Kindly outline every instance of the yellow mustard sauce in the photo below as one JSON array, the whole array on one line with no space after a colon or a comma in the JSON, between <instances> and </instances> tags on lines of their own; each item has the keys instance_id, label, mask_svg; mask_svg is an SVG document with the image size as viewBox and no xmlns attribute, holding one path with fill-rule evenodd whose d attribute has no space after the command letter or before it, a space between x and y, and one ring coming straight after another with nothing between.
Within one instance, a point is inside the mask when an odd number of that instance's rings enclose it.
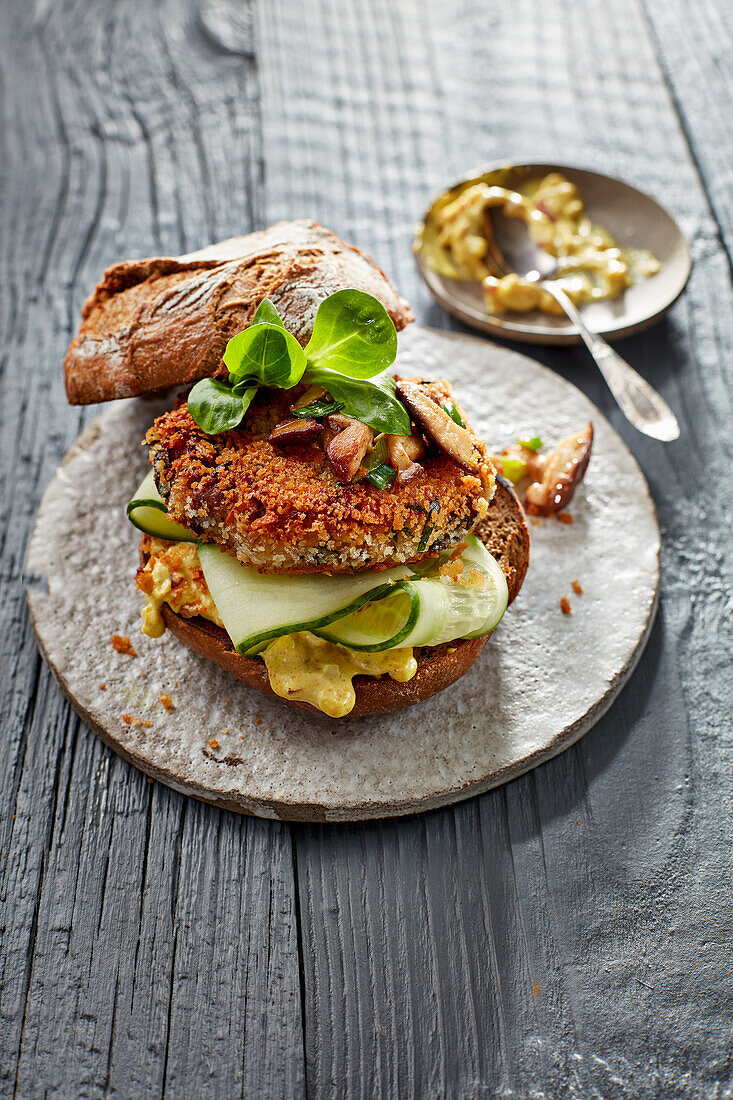
<instances>
[{"instance_id":1,"label":"yellow mustard sauce","mask_svg":"<svg viewBox=\"0 0 733 1100\"><path fill-rule=\"evenodd\" d=\"M142 632L153 639L159 637L166 631L161 612L162 603L168 603L174 611L187 617L199 615L221 627L223 624L207 587L199 561L195 545L151 538L147 563L137 573L137 587L145 594L146 604L141 614L143 621Z\"/></svg>"},{"instance_id":2,"label":"yellow mustard sauce","mask_svg":"<svg viewBox=\"0 0 733 1100\"><path fill-rule=\"evenodd\" d=\"M319 638L308 632L300 632L279 638L269 644L261 655L266 665L271 686L275 693L283 698L307 702L332 718L344 717L353 709L356 699L352 680L355 675L362 674L377 677L387 674L398 682L407 682L417 673L417 665L412 648L395 649L379 653L364 653L347 649Z\"/></svg>"},{"instance_id":3,"label":"yellow mustard sauce","mask_svg":"<svg viewBox=\"0 0 733 1100\"><path fill-rule=\"evenodd\" d=\"M621 249L607 229L589 220L577 187L559 173L550 173L540 180L529 181L515 190L484 183L472 184L450 201L436 203L434 217L437 233L434 243L425 256L427 264L444 274L481 281L488 313L523 312L535 309L560 316L563 311L555 299L539 286L525 281L515 274L497 277L486 262L489 250L485 212L490 207L502 207L505 215L522 219L535 243L558 260L558 273L555 279L576 304L615 298L638 280L658 273L661 265L655 256L647 250Z\"/></svg>"},{"instance_id":4,"label":"yellow mustard sauce","mask_svg":"<svg viewBox=\"0 0 733 1100\"><path fill-rule=\"evenodd\" d=\"M418 671L412 647L371 654L353 651L318 638L305 631L275 639L261 655L267 668L271 685L276 694L284 698L308 702L332 718L344 717L354 708L355 696L352 679L359 674L377 677L388 675L401 682L409 681ZM157 639L165 632L165 624L161 614L161 606L167 602L174 611L185 616L200 615L219 626L223 625L207 586L194 544L150 538L148 562L138 571L137 585L147 599L142 613L144 634Z\"/></svg>"}]
</instances>

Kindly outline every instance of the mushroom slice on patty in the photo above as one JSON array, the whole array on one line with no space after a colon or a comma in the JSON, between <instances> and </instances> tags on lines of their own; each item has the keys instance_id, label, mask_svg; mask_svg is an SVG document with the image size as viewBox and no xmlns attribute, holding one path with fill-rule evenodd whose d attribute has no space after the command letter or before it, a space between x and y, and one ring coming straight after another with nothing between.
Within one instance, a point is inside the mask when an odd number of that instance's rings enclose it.
<instances>
[{"instance_id":1,"label":"mushroom slice on patty","mask_svg":"<svg viewBox=\"0 0 733 1100\"><path fill-rule=\"evenodd\" d=\"M404 380L397 383L397 393L425 435L451 458L465 468L473 472L479 469L483 456L471 433L454 421L451 417L419 384Z\"/></svg>"},{"instance_id":2,"label":"mushroom slice on patty","mask_svg":"<svg viewBox=\"0 0 733 1100\"><path fill-rule=\"evenodd\" d=\"M326 423L329 433L333 433L325 446L326 455L338 479L343 483L351 483L356 476L363 460L372 444L374 433L372 428L358 420L337 414L328 417Z\"/></svg>"},{"instance_id":3,"label":"mushroom slice on patty","mask_svg":"<svg viewBox=\"0 0 733 1100\"><path fill-rule=\"evenodd\" d=\"M323 425L314 419L307 418L285 420L275 426L268 437L268 442L279 447L293 446L311 442L318 438L323 431Z\"/></svg>"},{"instance_id":4,"label":"mushroom slice on patty","mask_svg":"<svg viewBox=\"0 0 733 1100\"><path fill-rule=\"evenodd\" d=\"M421 439L413 435L407 436L390 434L386 436L386 444L390 463L397 473L398 482L410 480L421 472L422 467L417 460L425 454L425 448Z\"/></svg>"}]
</instances>

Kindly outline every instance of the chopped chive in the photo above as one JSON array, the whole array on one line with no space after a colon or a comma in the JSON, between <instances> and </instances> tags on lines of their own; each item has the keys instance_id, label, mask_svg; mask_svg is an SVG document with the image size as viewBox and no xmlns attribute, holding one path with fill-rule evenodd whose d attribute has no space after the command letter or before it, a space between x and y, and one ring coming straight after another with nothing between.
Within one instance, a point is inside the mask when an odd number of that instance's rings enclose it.
<instances>
[{"instance_id":1,"label":"chopped chive","mask_svg":"<svg viewBox=\"0 0 733 1100\"><path fill-rule=\"evenodd\" d=\"M380 489L385 489L389 487L396 476L395 471L392 467L386 464L379 464L367 472L365 479Z\"/></svg>"},{"instance_id":2,"label":"chopped chive","mask_svg":"<svg viewBox=\"0 0 733 1100\"><path fill-rule=\"evenodd\" d=\"M535 436L525 440L519 440L518 445L526 449L536 452L542 447L541 437Z\"/></svg>"},{"instance_id":3,"label":"chopped chive","mask_svg":"<svg viewBox=\"0 0 733 1100\"><path fill-rule=\"evenodd\" d=\"M440 502L436 499L431 502L428 508L428 514L422 532L418 547L418 552L424 552L427 548L428 542L433 530L432 518L436 513L440 511Z\"/></svg>"},{"instance_id":4,"label":"chopped chive","mask_svg":"<svg viewBox=\"0 0 733 1100\"><path fill-rule=\"evenodd\" d=\"M516 485L527 473L527 463L522 460L507 456L502 456L501 461L503 476Z\"/></svg>"},{"instance_id":5,"label":"chopped chive","mask_svg":"<svg viewBox=\"0 0 733 1100\"><path fill-rule=\"evenodd\" d=\"M319 419L337 412L344 408L343 403L321 399L317 399L309 404L299 408L291 408L292 415L297 418L306 418Z\"/></svg>"},{"instance_id":6,"label":"chopped chive","mask_svg":"<svg viewBox=\"0 0 733 1100\"><path fill-rule=\"evenodd\" d=\"M443 404L443 408L454 422L460 426L465 428L465 423L453 402L448 398Z\"/></svg>"}]
</instances>

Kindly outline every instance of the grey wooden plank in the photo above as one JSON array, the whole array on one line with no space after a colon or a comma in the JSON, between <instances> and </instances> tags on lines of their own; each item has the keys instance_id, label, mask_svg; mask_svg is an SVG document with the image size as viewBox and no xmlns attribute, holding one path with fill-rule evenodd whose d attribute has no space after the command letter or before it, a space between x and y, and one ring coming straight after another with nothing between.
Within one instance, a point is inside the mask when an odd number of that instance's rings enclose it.
<instances>
[{"instance_id":1,"label":"grey wooden plank","mask_svg":"<svg viewBox=\"0 0 733 1100\"><path fill-rule=\"evenodd\" d=\"M733 11L730 4L716 0L694 0L685 4L670 4L660 0L644 0L644 5L663 74L683 126L686 138L697 164L706 193L721 233L729 258L733 262L733 171L729 152L733 141L733 66L731 62L733 42Z\"/></svg>"},{"instance_id":2,"label":"grey wooden plank","mask_svg":"<svg viewBox=\"0 0 733 1100\"><path fill-rule=\"evenodd\" d=\"M657 195L675 212L692 243L695 265L688 292L662 324L622 345L624 351L678 409L684 430L680 443L665 448L634 433L620 418L580 349L531 351L587 391L623 434L649 477L664 533L662 611L638 671L609 715L572 750L532 774L469 805L403 822L341 829L307 828L295 834L302 913L308 1088L312 1095L580 1096L714 1096L731 1086L725 970L733 924L727 870L731 831L729 639L724 625L730 580L724 562L731 494L719 441L730 421L731 301L727 262L697 169L660 68L644 13L634 0L603 6L556 0L538 8L527 0L511 5L389 3L288 5L282 1L260 6L259 23L267 218L312 215L374 253L412 301L422 323L453 327L418 283L409 249L413 224L433 191L474 164L497 158L560 159L615 173ZM710 151L711 133L696 130L709 156L723 157L728 147ZM682 21L686 5L674 3L669 18Z\"/></svg>"},{"instance_id":3,"label":"grey wooden plank","mask_svg":"<svg viewBox=\"0 0 733 1100\"><path fill-rule=\"evenodd\" d=\"M42 489L93 409L81 413L66 404L60 365L84 297L106 264L122 256L181 251L249 228L260 221L258 92L250 4L170 2L159 7L64 2L51 5L5 5L0 53L3 124L0 323L3 333L0 381L0 500L2 507L0 590L0 912L0 1094L24 1096L262 1095L295 1096L302 1092L303 1058L292 847L287 827L220 814L152 784L105 749L73 716L36 652L21 583L25 546Z\"/></svg>"}]
</instances>

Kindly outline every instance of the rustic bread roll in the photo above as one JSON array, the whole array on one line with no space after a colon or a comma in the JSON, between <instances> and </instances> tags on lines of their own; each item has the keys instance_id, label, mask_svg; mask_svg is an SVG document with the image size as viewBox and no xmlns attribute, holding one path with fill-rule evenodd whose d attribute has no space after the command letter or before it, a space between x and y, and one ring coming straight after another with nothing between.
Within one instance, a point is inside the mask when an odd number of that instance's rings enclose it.
<instances>
[{"instance_id":1,"label":"rustic bread roll","mask_svg":"<svg viewBox=\"0 0 733 1100\"><path fill-rule=\"evenodd\" d=\"M476 639L455 641L435 647L423 647L415 650L418 667L416 675L408 682L399 682L385 675L379 678L359 675L353 679L357 702L347 718L392 711L418 703L443 690L464 675L474 663L488 640L488 636ZM516 493L506 479L498 478L496 491L487 515L476 531L506 575L510 604L519 592L529 563L529 534L523 510ZM225 630L200 617L186 618L176 613L165 603L161 610L166 625L176 637L202 656L214 662L250 686L266 694L274 696L263 661L236 653ZM309 703L282 699L288 706L315 713L322 713ZM140 560L146 561L144 536Z\"/></svg>"},{"instance_id":2,"label":"rustic bread roll","mask_svg":"<svg viewBox=\"0 0 733 1100\"><path fill-rule=\"evenodd\" d=\"M70 404L85 404L135 396L191 382L218 373L227 340L248 326L259 302L267 296L274 302L289 329L303 345L309 338L319 303L332 292L349 287L367 291L383 303L399 331L413 318L412 311L371 258L311 220L278 223L265 230L231 239L179 258L153 258L119 263L110 267L83 307L81 329L69 347L64 363L67 396Z\"/></svg>"}]
</instances>

